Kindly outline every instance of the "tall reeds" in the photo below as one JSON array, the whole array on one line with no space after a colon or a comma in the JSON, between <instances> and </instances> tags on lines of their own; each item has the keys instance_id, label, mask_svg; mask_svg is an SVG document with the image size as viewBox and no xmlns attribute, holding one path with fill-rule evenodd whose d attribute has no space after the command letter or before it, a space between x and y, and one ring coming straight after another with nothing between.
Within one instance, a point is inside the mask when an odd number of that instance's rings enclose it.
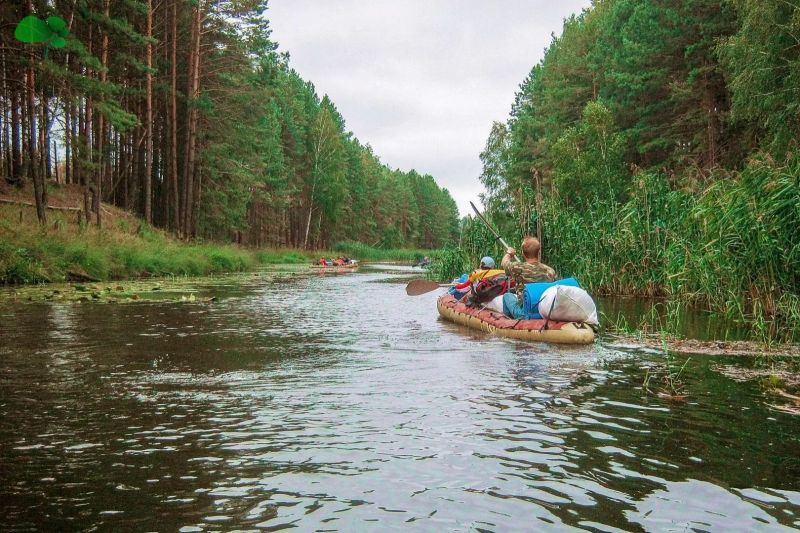
<instances>
[{"instance_id":1,"label":"tall reeds","mask_svg":"<svg viewBox=\"0 0 800 533\"><path fill-rule=\"evenodd\" d=\"M598 196L586 206L573 206L558 194L547 195L540 215L543 223L543 260L555 268L561 277L574 276L596 294L666 296L675 301L702 307L729 317L769 322L774 330L800 327L800 158L795 154L782 163L777 163L767 155L755 158L739 173L710 175L699 192L676 184L674 178L655 172L643 172L633 177L622 203ZM471 260L475 261L494 247L478 225L466 224L462 236L462 246Z\"/></svg>"}]
</instances>

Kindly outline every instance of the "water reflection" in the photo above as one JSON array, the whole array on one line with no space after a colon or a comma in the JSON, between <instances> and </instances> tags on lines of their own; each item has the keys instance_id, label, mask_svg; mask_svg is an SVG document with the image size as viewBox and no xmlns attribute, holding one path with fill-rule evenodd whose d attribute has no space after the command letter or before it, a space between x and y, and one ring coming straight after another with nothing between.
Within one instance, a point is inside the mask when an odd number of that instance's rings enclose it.
<instances>
[{"instance_id":1,"label":"water reflection","mask_svg":"<svg viewBox=\"0 0 800 533\"><path fill-rule=\"evenodd\" d=\"M690 400L680 403L641 395L642 365L655 356L599 345L584 347L529 345L474 332L436 319L435 294L408 298L399 283L376 283L408 273L406 268L384 267L354 274L301 276L289 282L271 277L216 289L223 298L216 304L15 305L0 332L2 458L0 462L2 521L6 530L223 531L269 531L295 526L304 531L500 531L581 529L590 531L751 530L800 527L800 450L797 419L767 411L753 389L709 372L707 360L689 368Z\"/></svg>"}]
</instances>

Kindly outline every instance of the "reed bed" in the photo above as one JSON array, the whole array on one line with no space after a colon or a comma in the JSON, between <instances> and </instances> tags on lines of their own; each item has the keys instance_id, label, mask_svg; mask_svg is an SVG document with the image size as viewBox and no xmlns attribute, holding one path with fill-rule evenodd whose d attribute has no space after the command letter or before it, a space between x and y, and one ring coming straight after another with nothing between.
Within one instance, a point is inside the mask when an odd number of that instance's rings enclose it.
<instances>
[{"instance_id":1,"label":"reed bed","mask_svg":"<svg viewBox=\"0 0 800 533\"><path fill-rule=\"evenodd\" d=\"M763 329L765 338L800 327L800 159L796 154L777 164L768 154L750 160L746 168L735 174L721 173L707 177L698 188L682 187L672 178L657 172L643 172L633 177L622 204L599 196L587 206L575 206L556 194L548 195L541 210L543 241L543 260L556 269L561 277L573 276L597 295L662 296L732 318L746 320ZM464 257L463 265L475 265L482 255L503 252L479 221L468 220L462 223L461 246L448 254ZM457 261L450 259L437 271L445 278L456 275ZM517 243L523 231L515 229L507 238L512 245ZM535 210L527 227L536 228Z\"/></svg>"}]
</instances>

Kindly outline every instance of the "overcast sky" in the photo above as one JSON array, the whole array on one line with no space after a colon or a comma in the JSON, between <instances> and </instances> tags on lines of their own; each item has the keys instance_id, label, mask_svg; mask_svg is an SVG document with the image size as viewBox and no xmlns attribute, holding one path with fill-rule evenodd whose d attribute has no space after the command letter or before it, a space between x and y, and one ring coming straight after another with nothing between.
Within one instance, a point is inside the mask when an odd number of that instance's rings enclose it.
<instances>
[{"instance_id":1,"label":"overcast sky","mask_svg":"<svg viewBox=\"0 0 800 533\"><path fill-rule=\"evenodd\" d=\"M290 52L290 65L305 79L313 82L320 97L327 93L346 121L346 126L363 144L369 143L384 164L406 171L411 169L433 176L439 185L447 188L456 201L462 216L470 212L469 201L479 201L481 164L479 157L494 121L507 120L516 90L549 45L552 33L560 34L564 18L591 5L589 0L270 0L267 15L280 51Z\"/></svg>"}]
</instances>

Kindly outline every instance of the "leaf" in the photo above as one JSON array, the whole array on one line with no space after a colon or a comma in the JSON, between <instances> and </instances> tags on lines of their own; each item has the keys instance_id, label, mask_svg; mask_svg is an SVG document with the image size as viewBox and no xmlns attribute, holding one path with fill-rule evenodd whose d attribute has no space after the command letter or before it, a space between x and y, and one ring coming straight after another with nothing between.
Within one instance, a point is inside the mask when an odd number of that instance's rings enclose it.
<instances>
[{"instance_id":1,"label":"leaf","mask_svg":"<svg viewBox=\"0 0 800 533\"><path fill-rule=\"evenodd\" d=\"M65 46L66 42L63 38L56 36L50 41L50 45L56 48L61 48Z\"/></svg>"},{"instance_id":2,"label":"leaf","mask_svg":"<svg viewBox=\"0 0 800 533\"><path fill-rule=\"evenodd\" d=\"M27 43L35 43L47 40L53 33L49 26L42 20L34 16L27 16L16 27L14 35L19 41Z\"/></svg>"},{"instance_id":3,"label":"leaf","mask_svg":"<svg viewBox=\"0 0 800 533\"><path fill-rule=\"evenodd\" d=\"M57 33L61 30L66 27L66 22L62 19L58 17L54 17L50 16L52 17L48 17L46 22L49 27L53 33Z\"/></svg>"},{"instance_id":4,"label":"leaf","mask_svg":"<svg viewBox=\"0 0 800 533\"><path fill-rule=\"evenodd\" d=\"M59 37L65 38L67 37L69 33L69 29L67 26L56 32Z\"/></svg>"}]
</instances>

